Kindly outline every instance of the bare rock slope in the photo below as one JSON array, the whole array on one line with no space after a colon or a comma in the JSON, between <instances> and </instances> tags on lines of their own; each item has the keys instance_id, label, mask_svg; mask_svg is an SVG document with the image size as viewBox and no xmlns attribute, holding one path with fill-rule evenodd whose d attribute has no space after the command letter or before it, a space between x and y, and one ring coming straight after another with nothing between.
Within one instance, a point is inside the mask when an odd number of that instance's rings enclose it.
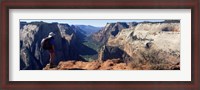
<instances>
[{"instance_id":1,"label":"bare rock slope","mask_svg":"<svg viewBox=\"0 0 200 90\"><path fill-rule=\"evenodd\" d=\"M106 47L117 47L127 55L128 57L117 57L115 58L119 58L123 61L130 64L131 63L138 67L140 66L147 65L151 66L154 65L164 65L168 64L172 65L176 65L180 64L180 23L178 22L156 22L154 23L150 22L146 22L144 23L139 23L128 28L122 29L116 36L110 37L108 39L106 43ZM112 50L113 49L109 50L103 46L99 53L99 59L100 61L104 61L108 59L112 59L112 55L117 55L114 53L112 54ZM123 56L124 54L120 55Z\"/></svg>"},{"instance_id":2,"label":"bare rock slope","mask_svg":"<svg viewBox=\"0 0 200 90\"><path fill-rule=\"evenodd\" d=\"M95 61L90 62L76 61L62 61L58 64L59 65L53 68L50 68L49 64L45 65L47 66L42 69L45 70L150 70L154 69L163 70L176 70L180 69L180 65L164 64L160 65L162 64L154 65L142 65L138 67L134 67L130 64L126 65L127 64L122 62L118 59L110 59L103 62Z\"/></svg>"}]
</instances>

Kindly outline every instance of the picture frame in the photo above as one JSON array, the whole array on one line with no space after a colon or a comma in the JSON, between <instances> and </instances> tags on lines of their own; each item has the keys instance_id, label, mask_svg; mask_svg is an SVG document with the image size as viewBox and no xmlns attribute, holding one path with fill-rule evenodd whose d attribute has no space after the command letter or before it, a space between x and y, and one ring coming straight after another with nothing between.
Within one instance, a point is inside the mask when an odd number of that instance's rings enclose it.
<instances>
[{"instance_id":1,"label":"picture frame","mask_svg":"<svg viewBox=\"0 0 200 90\"><path fill-rule=\"evenodd\" d=\"M151 90L164 90L168 89L177 90L177 89L182 90L196 90L200 89L200 85L199 73L200 75L199 56L199 18L200 12L199 7L199 0L161 0L163 1L157 0L108 0L110 1L102 0L98 0L94 1L90 0L86 1L76 0L56 0L58 1L53 0L47 1L31 0L27 1L23 0L15 1L17 0L5 0L1 2L1 21L0 25L1 29L1 54L0 58L1 62L1 88L4 89L42 89L109 89L107 90L114 89L135 89L142 90L140 89ZM191 52L192 58L192 66L191 81L9 81L9 54L9 17L9 9L191 9L192 13L191 17L192 23L192 29L191 27L192 32L191 36L192 54Z\"/></svg>"}]
</instances>

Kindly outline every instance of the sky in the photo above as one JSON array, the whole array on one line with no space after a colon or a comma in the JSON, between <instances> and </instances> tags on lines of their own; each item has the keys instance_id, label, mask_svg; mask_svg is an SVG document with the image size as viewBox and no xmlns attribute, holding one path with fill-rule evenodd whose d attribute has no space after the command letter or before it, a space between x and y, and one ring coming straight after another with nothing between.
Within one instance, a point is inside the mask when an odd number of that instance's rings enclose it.
<instances>
[{"instance_id":1,"label":"sky","mask_svg":"<svg viewBox=\"0 0 200 90\"><path fill-rule=\"evenodd\" d=\"M28 22L39 21L40 22L41 21L49 23L55 22L62 23L66 23L70 25L90 25L98 27L103 27L107 24L105 23L110 23L114 22L112 23L117 22L140 22L147 21L154 22L165 21L163 20L146 20L148 19L142 20L122 20L124 19L120 20L121 19L115 20L104 19L96 20L92 19L92 20L87 19L85 20L79 20L81 19L77 20L67 20L69 19L63 20L64 19L60 20L52 20L54 19L50 20L41 20L43 19L38 20L34 19L35 20L31 19L22 19L24 20L20 20L20 22L23 21L27 22L30 23Z\"/></svg>"}]
</instances>

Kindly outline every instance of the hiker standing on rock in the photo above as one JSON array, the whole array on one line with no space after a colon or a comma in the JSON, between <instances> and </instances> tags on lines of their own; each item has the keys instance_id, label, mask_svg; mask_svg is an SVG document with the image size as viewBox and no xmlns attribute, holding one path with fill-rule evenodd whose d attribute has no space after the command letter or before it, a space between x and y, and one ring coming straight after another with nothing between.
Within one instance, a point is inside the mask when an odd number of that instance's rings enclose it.
<instances>
[{"instance_id":1,"label":"hiker standing on rock","mask_svg":"<svg viewBox=\"0 0 200 90\"><path fill-rule=\"evenodd\" d=\"M41 45L44 50L48 50L50 54L50 68L52 68L56 65L54 65L55 54L55 50L54 46L55 46L54 38L55 34L52 32L50 32L48 36L49 37L47 37L43 39L42 38Z\"/></svg>"}]
</instances>

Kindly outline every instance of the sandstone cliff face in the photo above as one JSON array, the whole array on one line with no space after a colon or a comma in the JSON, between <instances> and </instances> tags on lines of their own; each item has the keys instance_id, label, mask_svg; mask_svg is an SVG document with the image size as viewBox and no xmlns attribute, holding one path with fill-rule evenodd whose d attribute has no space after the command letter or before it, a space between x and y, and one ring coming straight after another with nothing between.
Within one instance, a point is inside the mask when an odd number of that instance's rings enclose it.
<instances>
[{"instance_id":1,"label":"sandstone cliff face","mask_svg":"<svg viewBox=\"0 0 200 90\"><path fill-rule=\"evenodd\" d=\"M125 52L118 47L114 46L103 46L100 51L99 54L98 60L102 61L100 62L105 61L109 59L118 59L127 64L129 60L133 59Z\"/></svg>"},{"instance_id":2,"label":"sandstone cliff face","mask_svg":"<svg viewBox=\"0 0 200 90\"><path fill-rule=\"evenodd\" d=\"M20 31L20 57L21 55L20 60L21 65L20 69L34 69L32 70L38 69L42 69L48 62L49 64L49 55L48 51L43 50L40 48L41 40L46 37L47 37L50 32L54 32L56 34L55 39L55 62L53 63L59 63L61 59L62 60L69 60L67 59L76 60L81 60L78 54L76 46L77 41L76 32L67 24L50 23L38 22L31 22L33 23L28 23L25 25L23 27Z\"/></svg>"},{"instance_id":3,"label":"sandstone cliff face","mask_svg":"<svg viewBox=\"0 0 200 90\"><path fill-rule=\"evenodd\" d=\"M164 59L161 57L170 58L170 59L165 60L168 61L171 63L176 64L180 62L180 23L170 23L166 22L164 23L138 23L134 28L130 28L121 30L116 37L110 37L108 40L107 45L110 46L117 46L119 47L131 57L135 59L133 60L140 60L140 59L145 57L148 56L145 52L149 52L148 54L157 53L156 55L161 58L158 59ZM160 53L164 54L162 55L158 54Z\"/></svg>"},{"instance_id":4,"label":"sandstone cliff face","mask_svg":"<svg viewBox=\"0 0 200 90\"><path fill-rule=\"evenodd\" d=\"M65 44L63 48L65 50L63 50L65 54L64 56L66 59L77 60L79 59L79 55L77 51L78 50L76 46L77 39L76 34L76 33L73 29L72 27L67 24L58 24L59 30L60 28L61 35L63 38L63 40L68 42L68 46L67 43Z\"/></svg>"},{"instance_id":5,"label":"sandstone cliff face","mask_svg":"<svg viewBox=\"0 0 200 90\"><path fill-rule=\"evenodd\" d=\"M31 23L25 26L24 27L20 34L20 39L22 43L21 51L21 60L25 63L29 63L22 69L40 69L44 66L49 62L49 56L48 52L40 49L41 41L43 38L47 37L50 32L54 32L56 34L55 39L55 55L56 55L55 59L55 63L57 63L61 60L66 58L62 57L64 56L63 49L64 48L60 46L67 45L68 45L67 42L63 41L58 27L57 24L51 24L40 22L36 23L35 21L35 23ZM34 63L36 65L28 65ZM66 44L63 44L64 43ZM32 58L29 58L30 57Z\"/></svg>"},{"instance_id":6,"label":"sandstone cliff face","mask_svg":"<svg viewBox=\"0 0 200 90\"><path fill-rule=\"evenodd\" d=\"M101 44L99 45L104 45L107 41L109 37L115 37L121 30L130 27L126 24L128 23L118 22L116 23L107 23L107 24L103 29L96 33L91 36L90 38L97 43Z\"/></svg>"},{"instance_id":7,"label":"sandstone cliff face","mask_svg":"<svg viewBox=\"0 0 200 90\"><path fill-rule=\"evenodd\" d=\"M117 47L129 56L128 58L122 57L121 56L120 59L127 61L127 58L129 62L130 61L137 63L142 61L140 60L144 60L146 62L144 59L145 58L157 58L156 60L160 61L164 59L165 58L167 62L174 64L180 63L180 23L175 22L171 23L167 22L159 23L160 22L154 23L148 22L150 23L144 22L146 23L138 23L131 26L130 27L130 28L123 29L114 37L109 37L107 43L106 42L106 47ZM111 51L110 51L104 47L102 47L100 51L99 58L101 60L111 59L115 58L119 58L119 57L113 57L109 54L113 52ZM117 54L113 53L113 54L118 56Z\"/></svg>"}]
</instances>

